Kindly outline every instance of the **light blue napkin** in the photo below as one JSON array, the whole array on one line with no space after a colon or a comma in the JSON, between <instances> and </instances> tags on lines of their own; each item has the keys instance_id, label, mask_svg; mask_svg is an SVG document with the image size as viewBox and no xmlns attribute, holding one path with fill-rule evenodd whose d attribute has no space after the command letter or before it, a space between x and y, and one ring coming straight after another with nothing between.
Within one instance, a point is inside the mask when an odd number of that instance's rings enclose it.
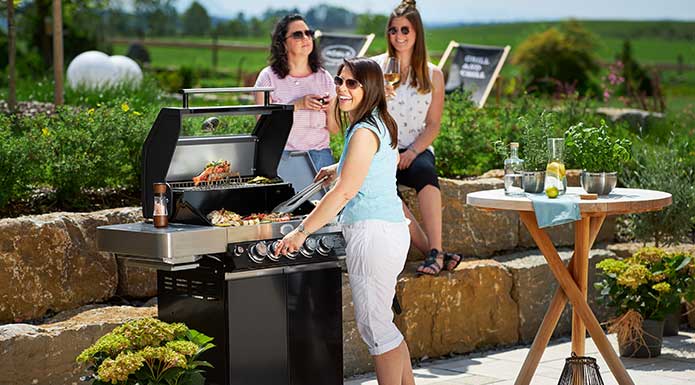
<instances>
[{"instance_id":1,"label":"light blue napkin","mask_svg":"<svg viewBox=\"0 0 695 385\"><path fill-rule=\"evenodd\" d=\"M531 199L539 228L543 228L560 225L580 220L581 218L578 202L579 202L579 197L575 195L561 195L553 199L548 198L543 192L539 194L526 194L529 199Z\"/></svg>"}]
</instances>

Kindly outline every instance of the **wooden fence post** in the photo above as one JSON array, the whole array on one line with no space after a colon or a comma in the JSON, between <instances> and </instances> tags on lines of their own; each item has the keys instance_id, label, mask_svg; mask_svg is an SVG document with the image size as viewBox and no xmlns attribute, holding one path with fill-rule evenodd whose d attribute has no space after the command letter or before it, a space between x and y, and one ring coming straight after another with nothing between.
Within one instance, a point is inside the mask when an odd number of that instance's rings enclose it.
<instances>
[{"instance_id":1,"label":"wooden fence post","mask_svg":"<svg viewBox=\"0 0 695 385\"><path fill-rule=\"evenodd\" d=\"M54 105L62 105L64 101L63 66L64 66L63 59L64 59L63 44L62 11L62 4L61 0L53 0L53 48L54 70L55 87L54 90Z\"/></svg>"},{"instance_id":2,"label":"wooden fence post","mask_svg":"<svg viewBox=\"0 0 695 385\"><path fill-rule=\"evenodd\" d=\"M16 31L14 19L14 7L13 0L8 0L7 3L8 10L7 14L8 32L8 80L9 84L8 103L8 107L10 112L16 111L15 110L17 102L16 97Z\"/></svg>"}]
</instances>

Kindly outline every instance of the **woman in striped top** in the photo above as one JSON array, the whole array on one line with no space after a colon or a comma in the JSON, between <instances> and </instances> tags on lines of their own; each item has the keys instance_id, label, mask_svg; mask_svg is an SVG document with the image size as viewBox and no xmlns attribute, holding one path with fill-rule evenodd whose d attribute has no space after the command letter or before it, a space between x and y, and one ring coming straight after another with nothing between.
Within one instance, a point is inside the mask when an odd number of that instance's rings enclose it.
<instances>
[{"instance_id":1,"label":"woman in striped top","mask_svg":"<svg viewBox=\"0 0 695 385\"><path fill-rule=\"evenodd\" d=\"M293 14L284 17L278 21L272 34L271 52L268 66L261 71L255 83L255 87L272 87L276 90L270 94L272 103L294 104L293 125L285 149L285 157L291 151L308 151L317 170L335 163L329 145L329 136L339 131L337 121L326 112L334 110L336 94L332 76L321 67L318 50L314 41L314 31L309 28L301 15ZM263 104L263 93L256 93L257 104Z\"/></svg>"}]
</instances>

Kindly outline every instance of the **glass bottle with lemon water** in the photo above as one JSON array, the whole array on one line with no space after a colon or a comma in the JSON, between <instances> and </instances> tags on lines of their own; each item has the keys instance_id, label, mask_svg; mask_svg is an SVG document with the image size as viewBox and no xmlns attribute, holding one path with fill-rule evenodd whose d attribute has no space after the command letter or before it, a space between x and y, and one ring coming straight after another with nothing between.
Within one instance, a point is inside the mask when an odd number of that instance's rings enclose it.
<instances>
[{"instance_id":1,"label":"glass bottle with lemon water","mask_svg":"<svg viewBox=\"0 0 695 385\"><path fill-rule=\"evenodd\" d=\"M564 138L548 138L547 142L548 146L548 160L545 179L545 193L550 198L554 198L565 193L567 184L566 179L566 172L563 158L564 144Z\"/></svg>"},{"instance_id":2,"label":"glass bottle with lemon water","mask_svg":"<svg viewBox=\"0 0 695 385\"><path fill-rule=\"evenodd\" d=\"M510 144L510 156L504 162L504 186L506 195L515 196L524 196L524 192L522 184L524 161L518 157L519 143L514 142Z\"/></svg>"}]
</instances>

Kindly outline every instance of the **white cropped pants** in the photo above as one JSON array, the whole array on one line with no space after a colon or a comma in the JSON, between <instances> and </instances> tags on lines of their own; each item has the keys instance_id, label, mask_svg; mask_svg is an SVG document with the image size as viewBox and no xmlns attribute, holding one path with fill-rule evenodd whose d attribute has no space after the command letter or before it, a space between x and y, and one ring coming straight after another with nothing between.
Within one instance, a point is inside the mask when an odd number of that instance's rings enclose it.
<instances>
[{"instance_id":1,"label":"white cropped pants","mask_svg":"<svg viewBox=\"0 0 695 385\"><path fill-rule=\"evenodd\" d=\"M403 340L403 336L393 322L392 301L394 297L397 278L404 267L410 243L408 226L406 222L397 223L380 220L367 220L343 226L343 234L347 242L346 259L357 327L362 338L367 345L371 355L380 355L398 347Z\"/></svg>"}]
</instances>

